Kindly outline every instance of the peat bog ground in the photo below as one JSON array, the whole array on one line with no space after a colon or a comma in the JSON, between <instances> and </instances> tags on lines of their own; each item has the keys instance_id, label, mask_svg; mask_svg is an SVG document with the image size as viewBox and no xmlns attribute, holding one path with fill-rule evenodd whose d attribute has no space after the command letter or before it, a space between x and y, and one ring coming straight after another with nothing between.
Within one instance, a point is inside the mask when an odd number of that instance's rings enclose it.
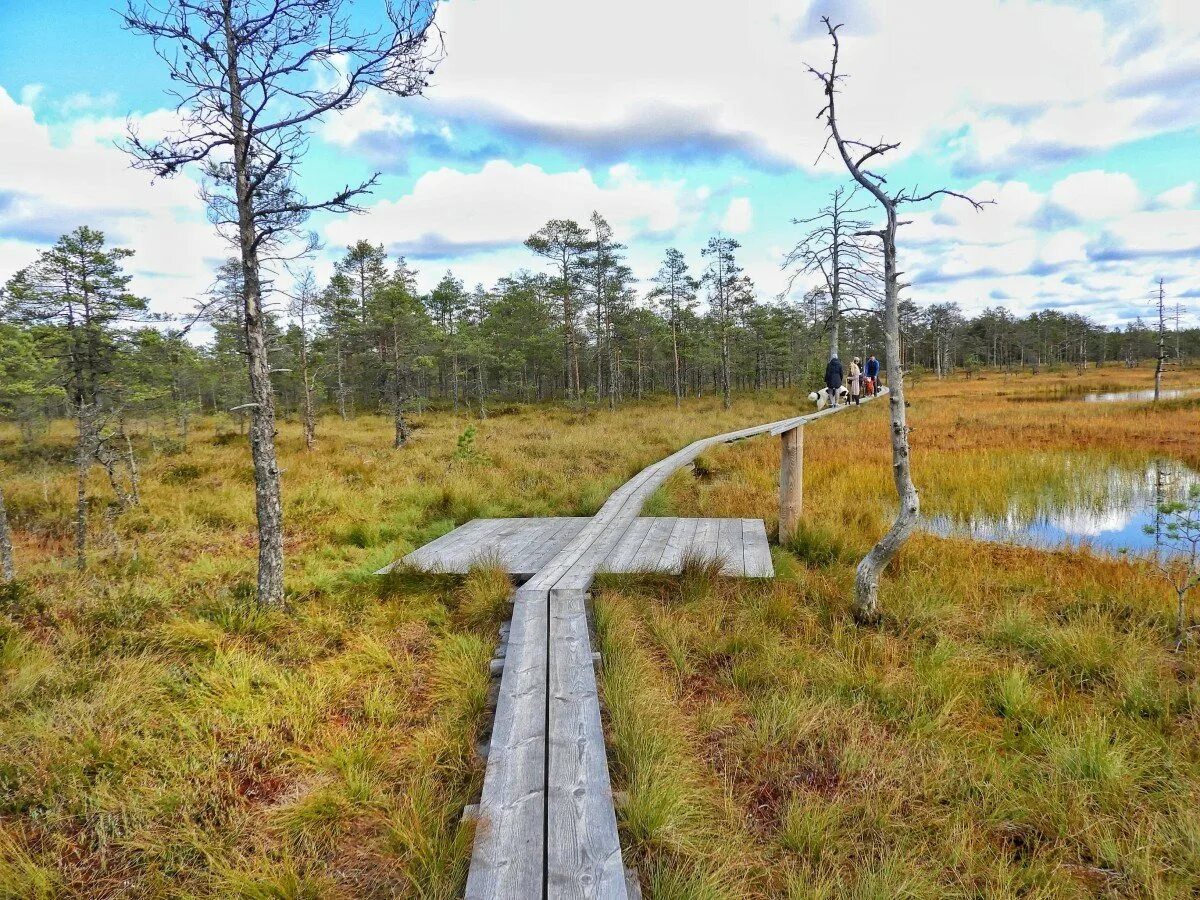
<instances>
[{"instance_id":1,"label":"peat bog ground","mask_svg":"<svg viewBox=\"0 0 1200 900\"><path fill-rule=\"evenodd\" d=\"M418 414L412 445L394 452L385 418L323 419L315 452L304 452L298 423L281 422L289 591L286 609L266 612L253 606L253 482L244 439L229 421L206 420L184 446L169 423L136 423L142 505L106 518L107 488L96 476L88 571L73 569L70 427L58 423L28 446L14 429L0 431L0 454L21 579L0 591L0 897L459 897L472 839L460 811L476 798L484 765L474 749L486 715L487 663L508 603L505 575L481 569L466 578L369 575L378 566L478 515L587 515L636 470L697 437L808 410L808 402L783 393L738 399L727 414L717 401L652 402L615 412L515 406L480 422L438 411ZM756 584L721 578L695 564L678 580L605 576L595 594L607 726L624 848L649 898L800 897L1188 897L1200 891L1200 649L1173 652L1171 599L1146 568L1097 554L1048 552L918 534L883 579L881 628L861 630L848 617L853 564L885 526L891 487L882 406L813 425L806 433L805 529L789 547L774 549L777 580ZM1000 509L1020 484L1058 469L1036 462L1060 453L1094 453L1099 463L1167 456L1200 469L1200 396L1153 403L1083 403L1084 392L1145 389L1150 370L1110 369L918 381L911 394L915 473L926 513ZM761 438L709 452L654 497L647 514L762 517L775 530L779 441ZM1200 371L1172 375L1182 386L1200 385Z\"/></svg>"}]
</instances>

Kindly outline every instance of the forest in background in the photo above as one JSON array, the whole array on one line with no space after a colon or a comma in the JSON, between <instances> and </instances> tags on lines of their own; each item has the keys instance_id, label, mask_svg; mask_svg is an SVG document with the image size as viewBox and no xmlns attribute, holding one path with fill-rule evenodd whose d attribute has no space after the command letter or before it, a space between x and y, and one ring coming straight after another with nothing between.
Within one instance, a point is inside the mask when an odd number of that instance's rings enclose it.
<instances>
[{"instance_id":1,"label":"forest in background","mask_svg":"<svg viewBox=\"0 0 1200 900\"><path fill-rule=\"evenodd\" d=\"M396 419L396 444L407 439L406 412L442 405L486 416L489 404L565 399L609 405L661 394L697 397L730 391L815 386L824 367L833 313L826 287L812 286L799 301L760 296L737 262L738 242L718 235L701 251L701 269L691 267L681 250L668 249L656 274L636 280L604 219L596 214L586 228L568 220L553 220L528 240L532 265L487 286L468 287L449 270L429 293L421 293L407 261L363 240L347 248L328 283L318 284L311 271L300 272L288 288L269 291L268 344L279 411L313 421L321 413L389 413ZM217 272L214 284L193 315L175 320L152 313L155 298L133 296L122 263L130 251L107 246L103 234L85 227L66 235L3 286L0 314L0 411L32 436L50 418L75 415L66 386L80 381L105 428L131 417L170 417L186 432L192 415L227 412L244 421L249 394L239 265L231 260ZM941 375L990 367L1011 371L1112 364L1133 366L1158 355L1153 311L1124 327L1107 327L1085 316L1048 309L1018 317L1000 305L969 316L955 301L921 305L906 299L900 307L905 370ZM882 355L879 315L869 303L836 312L842 356ZM1180 326L1180 307L1167 306L1165 348L1169 364L1200 355L1200 328Z\"/></svg>"}]
</instances>

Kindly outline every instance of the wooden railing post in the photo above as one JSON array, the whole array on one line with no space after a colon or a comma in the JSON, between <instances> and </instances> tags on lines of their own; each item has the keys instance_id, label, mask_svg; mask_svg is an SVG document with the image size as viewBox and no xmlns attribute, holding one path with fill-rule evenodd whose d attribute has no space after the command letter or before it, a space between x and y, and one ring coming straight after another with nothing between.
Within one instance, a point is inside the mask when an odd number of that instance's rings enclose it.
<instances>
[{"instance_id":1,"label":"wooden railing post","mask_svg":"<svg viewBox=\"0 0 1200 900\"><path fill-rule=\"evenodd\" d=\"M781 545L786 544L794 535L798 527L802 510L803 492L803 426L797 426L781 433L781 466L778 540Z\"/></svg>"}]
</instances>

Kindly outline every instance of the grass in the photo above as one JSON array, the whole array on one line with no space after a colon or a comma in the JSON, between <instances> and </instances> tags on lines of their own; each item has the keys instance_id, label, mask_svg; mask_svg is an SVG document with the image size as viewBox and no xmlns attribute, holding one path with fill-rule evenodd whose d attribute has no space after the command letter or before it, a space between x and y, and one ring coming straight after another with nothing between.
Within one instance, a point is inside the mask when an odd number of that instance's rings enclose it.
<instances>
[{"instance_id":1,"label":"grass","mask_svg":"<svg viewBox=\"0 0 1200 900\"><path fill-rule=\"evenodd\" d=\"M287 609L266 612L253 605L253 503L246 441L221 420L202 423L184 449L166 423L138 423L144 503L107 526L100 512L109 495L97 472L90 569L72 569L70 428L58 423L34 449L0 427L0 460L23 580L0 590L0 897L460 897L472 838L460 811L477 798L484 765L474 749L486 724L487 664L507 608L507 577L486 565L465 578L369 573L474 516L590 514L635 471L699 436L795 413L796 400L783 394L741 399L728 414L706 399L677 413L669 400L609 413L519 407L480 423L424 412L409 448L392 452L388 420L322 421L317 451L305 453L298 423L281 423L289 586ZM1143 569L1088 554L1054 554L917 536L884 578L882 628L859 630L847 615L853 564L883 527L891 488L883 412L871 406L808 429L804 526L789 547L773 549L778 579L759 585L721 579L705 561L689 560L680 579L606 577L596 597L607 729L624 846L649 898L1194 896L1200 889L1198 651L1171 652L1171 602ZM1145 387L1149 372L1110 368L1097 373L922 381L912 395L917 478L928 511L1000 503L1014 485L1062 471L1061 454L1127 462L1161 451L1200 467L1200 403L1102 405L1069 402L1083 390ZM714 450L653 497L653 514L763 517L775 529L778 446L766 437Z\"/></svg>"},{"instance_id":2,"label":"grass","mask_svg":"<svg viewBox=\"0 0 1200 900\"><path fill-rule=\"evenodd\" d=\"M464 578L369 573L474 516L588 514L636 470L714 428L737 427L794 410L783 396L738 403L730 414L707 400L679 415L668 402L610 414L530 407L474 424L442 413L418 416L411 446L391 451L389 422L382 418L321 422L317 450L305 453L299 423L281 422L280 443L285 492L288 604L284 610L261 610L252 601L255 556L252 479L245 439L221 419L201 423L184 449L168 422L135 424L144 503L117 518L113 534L100 513L112 496L96 471L89 569L80 574L71 566L73 492L69 424L58 422L35 448L21 445L15 428L0 427L0 471L15 535L20 582L0 588L0 898L67 897L323 898L400 896L434 900L461 896L472 836L460 813L477 798L484 764L474 750L486 723L487 667L511 589L505 574L484 568Z\"/></svg>"},{"instance_id":3,"label":"grass","mask_svg":"<svg viewBox=\"0 0 1200 900\"><path fill-rule=\"evenodd\" d=\"M1146 568L1088 553L1052 553L917 535L886 575L881 595L886 619L877 631L855 628L848 615L854 563L885 526L890 486L884 418L869 414L842 416L807 431L804 524L789 546L773 550L778 579L755 585L696 570L677 581L606 576L596 598L615 788L629 799L617 809L626 853L641 873L647 897L813 898L818 897L1192 897L1200 894L1196 807L1200 794L1200 658L1196 649L1173 653L1170 599ZM918 482L927 511L1002 509L1009 492L1033 482L1074 500L1077 485L1053 482L1078 465L1141 464L1156 453L1199 464L1200 403L1100 405L1064 402L1090 389L1145 387L1146 373L1111 370L1099 373L923 382L914 392L911 414ZM681 515L764 516L772 529L779 450L767 440L716 448L698 462L704 477L671 480L666 510Z\"/></svg>"}]
</instances>

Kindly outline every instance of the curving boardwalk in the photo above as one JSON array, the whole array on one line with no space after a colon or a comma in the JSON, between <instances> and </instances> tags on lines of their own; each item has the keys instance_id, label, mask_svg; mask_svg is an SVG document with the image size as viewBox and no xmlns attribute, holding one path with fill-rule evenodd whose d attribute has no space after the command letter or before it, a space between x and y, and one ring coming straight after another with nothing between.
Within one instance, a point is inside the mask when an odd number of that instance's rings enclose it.
<instances>
[{"instance_id":1,"label":"curving boardwalk","mask_svg":"<svg viewBox=\"0 0 1200 900\"><path fill-rule=\"evenodd\" d=\"M646 467L610 496L598 513L584 524L516 593L478 817L478 824L466 890L468 900L509 900L530 898L615 900L629 897L610 785L586 606L588 588L639 516L645 501L675 472L710 447L768 433L780 434L851 407L842 406L697 440L663 460Z\"/></svg>"}]
</instances>

